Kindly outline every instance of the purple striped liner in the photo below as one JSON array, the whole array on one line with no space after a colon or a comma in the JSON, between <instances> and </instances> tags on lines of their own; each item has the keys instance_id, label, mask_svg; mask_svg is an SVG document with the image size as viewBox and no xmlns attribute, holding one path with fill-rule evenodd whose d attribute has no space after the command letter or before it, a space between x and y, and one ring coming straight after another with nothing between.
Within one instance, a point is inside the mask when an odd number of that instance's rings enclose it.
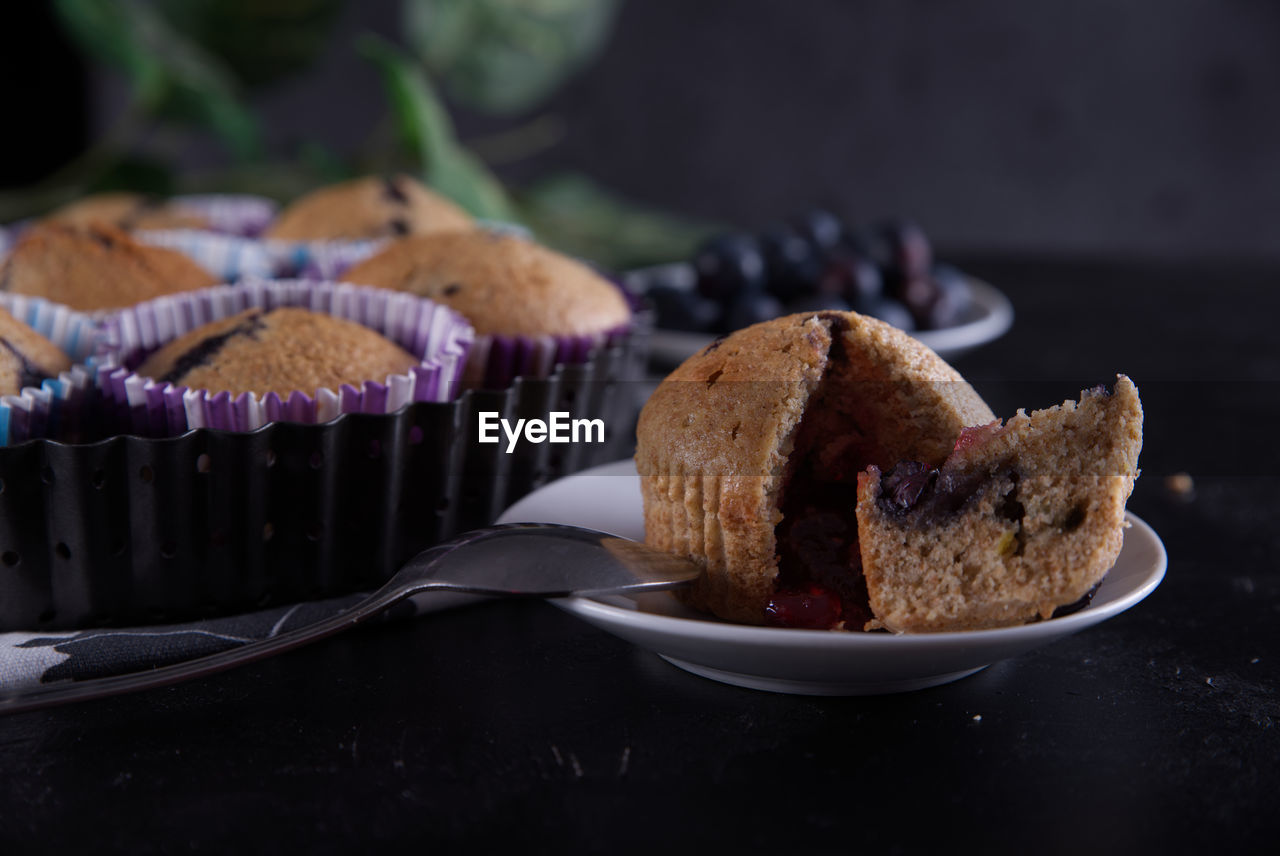
<instances>
[{"instance_id":1,"label":"purple striped liner","mask_svg":"<svg viewBox=\"0 0 1280 856\"><path fill-rule=\"evenodd\" d=\"M165 296L118 312L104 321L102 344L90 362L107 407L123 431L152 437L175 436L197 427L250 432L273 420L323 424L343 413L392 413L415 401L450 402L461 391L459 381L474 334L468 322L452 310L413 295L353 285L311 281L249 280L238 286L225 286ZM422 361L407 373L367 381L359 388L345 384L338 390L295 391L284 398L273 392L262 396L192 389L154 381L132 371L147 354L191 329L256 306L267 309L294 305L364 324L401 345Z\"/></svg>"},{"instance_id":2,"label":"purple striped liner","mask_svg":"<svg viewBox=\"0 0 1280 856\"><path fill-rule=\"evenodd\" d=\"M209 222L208 231L246 237L256 237L267 227L277 214L278 204L269 198L245 194L187 194L173 197L172 201L182 207L197 213Z\"/></svg>"},{"instance_id":3,"label":"purple striped liner","mask_svg":"<svg viewBox=\"0 0 1280 856\"><path fill-rule=\"evenodd\" d=\"M624 325L597 334L576 336L511 337L490 334L477 335L469 353L462 383L467 388L503 389L507 387L518 377L544 378L550 375L558 364L572 365L586 363L598 350L617 344L633 332L633 325Z\"/></svg>"},{"instance_id":4,"label":"purple striped liner","mask_svg":"<svg viewBox=\"0 0 1280 856\"><path fill-rule=\"evenodd\" d=\"M266 228L277 213L278 205L272 200L259 196L224 194L174 196L173 202L202 216L209 221L208 229L181 229L139 230L134 236L141 242L182 252L221 280L231 282L250 277L269 278L279 273L277 260L257 237Z\"/></svg>"},{"instance_id":5,"label":"purple striped liner","mask_svg":"<svg viewBox=\"0 0 1280 856\"><path fill-rule=\"evenodd\" d=\"M93 373L82 365L75 365L55 377L44 379L39 387L25 387L18 394L0 397L0 446L16 445L29 439L74 437L85 413L93 388ZM86 359L100 343L97 323L89 316L42 298L0 292L0 306L60 348L76 364Z\"/></svg>"}]
</instances>

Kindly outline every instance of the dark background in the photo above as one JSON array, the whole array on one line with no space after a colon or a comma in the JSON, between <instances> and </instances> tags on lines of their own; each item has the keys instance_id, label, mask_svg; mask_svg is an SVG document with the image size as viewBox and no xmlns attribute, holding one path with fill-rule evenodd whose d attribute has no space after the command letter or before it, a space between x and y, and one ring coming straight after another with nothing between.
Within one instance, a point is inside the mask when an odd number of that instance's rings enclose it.
<instances>
[{"instance_id":1,"label":"dark background","mask_svg":"<svg viewBox=\"0 0 1280 856\"><path fill-rule=\"evenodd\" d=\"M564 122L568 136L549 154L504 170L517 182L552 165L579 168L635 200L752 227L823 201L860 220L901 213L918 219L948 251L1171 259L1277 259L1280 253L1280 5L1268 0L1082 0L1064 5L987 0L951 4L926 0L628 0L604 54L556 95L548 108ZM11 85L10 131L0 143L0 180L13 183L67 157L68 141L106 127L121 103L123 83L101 73L76 92L87 73L58 48L56 33L50 26L0 59ZM274 149L285 151L300 138L315 138L343 153L362 141L385 110L375 71L351 48L351 35L368 29L395 37L399 28L399 2L346 3L323 61L305 75L279 83L254 98ZM198 166L222 157L219 148L190 140L181 157ZM48 15L37 3L9 11L13 31ZM462 115L462 134L492 130L495 122Z\"/></svg>"}]
</instances>

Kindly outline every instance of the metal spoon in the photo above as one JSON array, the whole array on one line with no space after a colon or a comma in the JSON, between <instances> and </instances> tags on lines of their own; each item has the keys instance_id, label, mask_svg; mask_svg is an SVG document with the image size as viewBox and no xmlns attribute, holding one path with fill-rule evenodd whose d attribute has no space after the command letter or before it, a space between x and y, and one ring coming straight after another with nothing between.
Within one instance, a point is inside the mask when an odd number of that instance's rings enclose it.
<instances>
[{"instance_id":1,"label":"metal spoon","mask_svg":"<svg viewBox=\"0 0 1280 856\"><path fill-rule=\"evenodd\" d=\"M404 599L423 592L442 591L501 596L546 598L651 591L677 587L696 579L701 569L694 563L635 542L591 530L562 525L514 523L476 530L416 555L382 587L346 611L294 631L247 644L234 649L143 672L57 685L0 697L0 715L160 687L209 675L306 645L363 622Z\"/></svg>"}]
</instances>

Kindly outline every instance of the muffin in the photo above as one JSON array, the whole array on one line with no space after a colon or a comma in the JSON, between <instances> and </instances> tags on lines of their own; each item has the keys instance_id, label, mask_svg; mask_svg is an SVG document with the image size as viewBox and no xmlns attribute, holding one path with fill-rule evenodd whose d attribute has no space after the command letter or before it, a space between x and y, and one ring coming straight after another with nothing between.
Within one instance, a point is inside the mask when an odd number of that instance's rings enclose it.
<instances>
[{"instance_id":1,"label":"muffin","mask_svg":"<svg viewBox=\"0 0 1280 856\"><path fill-rule=\"evenodd\" d=\"M199 212L160 198L136 193L118 192L90 195L62 206L46 216L45 221L80 227L98 223L126 230L184 229L203 229L209 226L208 220Z\"/></svg>"},{"instance_id":2,"label":"muffin","mask_svg":"<svg viewBox=\"0 0 1280 856\"><path fill-rule=\"evenodd\" d=\"M1085 605L1115 561L1123 542L1124 508L1136 480L1143 416L1137 390L1128 377L1119 376L1113 390L1100 387L1084 392L1079 403L1072 402L966 431L941 467L932 468L918 461L900 462L885 474L874 465L858 477L857 523L863 572L876 624L897 632L970 630L1026 623Z\"/></svg>"},{"instance_id":3,"label":"muffin","mask_svg":"<svg viewBox=\"0 0 1280 856\"><path fill-rule=\"evenodd\" d=\"M422 236L398 241L345 272L344 281L409 292L449 306L469 319L479 335L524 336L577 336L598 334L628 324L631 310L619 289L585 265L521 237L474 230Z\"/></svg>"},{"instance_id":4,"label":"muffin","mask_svg":"<svg viewBox=\"0 0 1280 856\"><path fill-rule=\"evenodd\" d=\"M43 336L17 319L5 309L0 308L0 382L0 395L17 395L24 387L39 386L43 379L56 376L71 368L71 361L68 355Z\"/></svg>"},{"instance_id":5,"label":"muffin","mask_svg":"<svg viewBox=\"0 0 1280 856\"><path fill-rule=\"evenodd\" d=\"M339 390L344 384L359 388L367 380L384 381L389 375L406 374L419 362L412 354L370 329L352 321L297 307L255 308L195 328L150 355L136 371L140 375L177 386L219 392L265 394L272 392L284 397L296 390L310 394L319 389Z\"/></svg>"},{"instance_id":6,"label":"muffin","mask_svg":"<svg viewBox=\"0 0 1280 856\"><path fill-rule=\"evenodd\" d=\"M855 506L858 474L872 464L887 469L903 459L942 464L965 427L993 422L994 414L962 377L930 350L888 324L849 312L820 312L787 316L741 330L710 344L675 370L655 391L639 416L636 460L641 479L647 543L690 558L704 566L706 574L680 595L695 607L736 622L859 629L872 619L858 564ZM823 600L807 597L813 586L831 594Z\"/></svg>"},{"instance_id":7,"label":"muffin","mask_svg":"<svg viewBox=\"0 0 1280 856\"><path fill-rule=\"evenodd\" d=\"M365 177L318 189L296 200L282 211L266 231L265 238L289 241L361 240L424 234L473 228L473 220L465 211L408 175L397 175L390 177Z\"/></svg>"},{"instance_id":8,"label":"muffin","mask_svg":"<svg viewBox=\"0 0 1280 856\"><path fill-rule=\"evenodd\" d=\"M113 226L97 223L81 227L52 223L33 227L24 234L0 267L0 289L19 294L38 296L81 311L105 310L127 306L162 295L207 287L217 282L213 276L185 255L173 250L140 244L125 232Z\"/></svg>"}]
</instances>

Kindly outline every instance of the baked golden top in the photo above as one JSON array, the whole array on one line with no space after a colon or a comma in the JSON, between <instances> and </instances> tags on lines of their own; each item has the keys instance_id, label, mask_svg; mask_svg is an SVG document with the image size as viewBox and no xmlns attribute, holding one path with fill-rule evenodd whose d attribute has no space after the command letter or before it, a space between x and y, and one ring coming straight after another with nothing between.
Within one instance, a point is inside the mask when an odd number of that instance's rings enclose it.
<instances>
[{"instance_id":1,"label":"baked golden top","mask_svg":"<svg viewBox=\"0 0 1280 856\"><path fill-rule=\"evenodd\" d=\"M139 374L163 382L212 392L253 393L260 396L273 391L283 397L296 390L312 396L320 387L336 391L344 383L359 388L366 380L384 383L388 375L406 373L419 362L413 355L377 332L351 321L300 308L284 307L271 310L253 309L196 328L160 348L137 369Z\"/></svg>"},{"instance_id":2,"label":"baked golden top","mask_svg":"<svg viewBox=\"0 0 1280 856\"><path fill-rule=\"evenodd\" d=\"M173 250L141 244L124 231L102 223L94 223L81 227L55 223L36 225L23 234L0 268L0 288L14 293L38 296L83 311L120 308L163 295L207 287L217 283L217 279L185 255Z\"/></svg>"},{"instance_id":3,"label":"baked golden top","mask_svg":"<svg viewBox=\"0 0 1280 856\"><path fill-rule=\"evenodd\" d=\"M371 176L351 180L318 189L299 198L282 210L265 233L264 237L285 240L354 240L427 234L435 232L471 229L474 224L472 218L454 203L407 175L396 175L386 178Z\"/></svg>"},{"instance_id":4,"label":"baked golden top","mask_svg":"<svg viewBox=\"0 0 1280 856\"><path fill-rule=\"evenodd\" d=\"M83 227L95 223L100 223L126 230L201 228L207 228L208 222L201 214L184 208L179 204L143 194L123 192L109 192L86 196L60 207L45 217L43 221Z\"/></svg>"},{"instance_id":5,"label":"baked golden top","mask_svg":"<svg viewBox=\"0 0 1280 856\"><path fill-rule=\"evenodd\" d=\"M518 336L597 334L628 323L631 314L625 299L615 286L583 264L526 239L477 230L434 234L396 241L377 254L349 269L342 277L348 282L410 292L449 306L467 318L479 334Z\"/></svg>"}]
</instances>

